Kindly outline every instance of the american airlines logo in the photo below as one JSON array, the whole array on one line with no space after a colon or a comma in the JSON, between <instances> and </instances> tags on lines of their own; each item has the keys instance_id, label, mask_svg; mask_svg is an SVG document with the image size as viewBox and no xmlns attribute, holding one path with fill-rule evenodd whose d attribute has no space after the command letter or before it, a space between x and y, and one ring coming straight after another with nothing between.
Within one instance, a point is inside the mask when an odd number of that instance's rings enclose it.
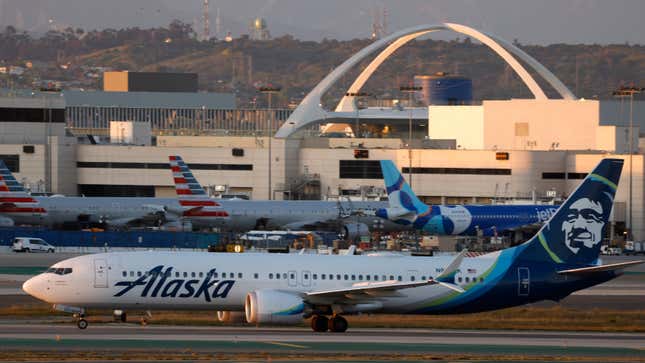
<instances>
[{"instance_id":1,"label":"american airlines logo","mask_svg":"<svg viewBox=\"0 0 645 363\"><path fill-rule=\"evenodd\" d=\"M141 297L152 297L193 298L198 298L203 297L205 301L210 302L212 298L226 298L235 282L234 280L223 280L213 279L216 269L209 270L203 279L171 279L174 267L170 266L164 270L164 265L160 265L153 268L147 273L133 281L119 281L114 286L123 286L125 287L113 296L118 297L123 296L131 291L142 287L140 294Z\"/></svg>"}]
</instances>

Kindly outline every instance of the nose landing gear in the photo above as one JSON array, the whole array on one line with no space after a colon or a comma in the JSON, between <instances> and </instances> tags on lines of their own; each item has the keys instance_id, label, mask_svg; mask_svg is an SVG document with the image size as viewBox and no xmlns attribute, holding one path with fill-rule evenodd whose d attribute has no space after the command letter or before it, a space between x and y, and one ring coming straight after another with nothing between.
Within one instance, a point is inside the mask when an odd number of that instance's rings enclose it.
<instances>
[{"instance_id":1,"label":"nose landing gear","mask_svg":"<svg viewBox=\"0 0 645 363\"><path fill-rule=\"evenodd\" d=\"M73 315L75 320L76 320L76 324L78 328L83 330L87 328L89 324L85 318L83 317L85 317L84 313L78 313L80 314L75 314Z\"/></svg>"}]
</instances>

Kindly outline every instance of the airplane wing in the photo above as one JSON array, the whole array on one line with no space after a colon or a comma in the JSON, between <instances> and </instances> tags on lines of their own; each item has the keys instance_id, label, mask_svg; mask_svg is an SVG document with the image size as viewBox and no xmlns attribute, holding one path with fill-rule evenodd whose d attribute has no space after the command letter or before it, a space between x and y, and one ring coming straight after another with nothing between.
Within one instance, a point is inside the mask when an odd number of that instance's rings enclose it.
<instances>
[{"instance_id":1,"label":"airplane wing","mask_svg":"<svg viewBox=\"0 0 645 363\"><path fill-rule=\"evenodd\" d=\"M415 282L401 282L397 280L391 280L379 282L364 282L354 284L350 287L339 289L310 292L306 294L306 299L318 303L334 303L342 301L347 303L347 300L368 300L383 297L392 297L403 296L398 290L422 286L438 284L458 292L464 292L464 290L457 286L430 279L430 280Z\"/></svg>"},{"instance_id":2,"label":"airplane wing","mask_svg":"<svg viewBox=\"0 0 645 363\"><path fill-rule=\"evenodd\" d=\"M623 269L627 267L645 263L645 259L640 261L632 261L610 264L595 266L580 268L558 271L557 274L570 275L583 275L598 272L617 270Z\"/></svg>"}]
</instances>

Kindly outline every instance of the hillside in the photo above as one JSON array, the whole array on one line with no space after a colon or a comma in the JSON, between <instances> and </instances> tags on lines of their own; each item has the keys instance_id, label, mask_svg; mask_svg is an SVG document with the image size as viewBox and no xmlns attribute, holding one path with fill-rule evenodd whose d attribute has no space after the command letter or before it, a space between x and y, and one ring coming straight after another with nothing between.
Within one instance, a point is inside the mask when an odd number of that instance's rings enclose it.
<instances>
[{"instance_id":1,"label":"hillside","mask_svg":"<svg viewBox=\"0 0 645 363\"><path fill-rule=\"evenodd\" d=\"M0 66L21 65L28 61L36 64L19 77L0 74L0 86L30 87L44 80L62 81L63 86L92 88L101 87L96 80L87 80L88 70L97 67L120 70L197 72L199 76L201 90L237 92L240 107L248 107L265 102L255 91L259 85L268 83L283 86L283 91L276 100L283 106L291 100L297 101L337 65L371 42L367 40L305 42L286 36L268 41L253 41L246 38L236 39L229 43L222 41L197 41L190 26L176 21L167 28L149 29L136 28L85 32L81 29L68 29L62 33L50 32L41 38L32 38L9 27L0 34ZM425 39L411 42L388 59L362 89L376 98L399 97L398 89L400 85L409 83L413 75L440 72L458 73L473 78L474 95L475 99L502 99L512 97L529 97L529 93L509 67L488 48L469 39L452 41L439 41ZM645 46L624 44L612 45L557 44L546 46L528 46L517 44L549 69L580 97L609 99L613 90L621 85L633 83L640 85L645 84ZM328 96L328 102L341 96L365 62L342 81Z\"/></svg>"}]
</instances>

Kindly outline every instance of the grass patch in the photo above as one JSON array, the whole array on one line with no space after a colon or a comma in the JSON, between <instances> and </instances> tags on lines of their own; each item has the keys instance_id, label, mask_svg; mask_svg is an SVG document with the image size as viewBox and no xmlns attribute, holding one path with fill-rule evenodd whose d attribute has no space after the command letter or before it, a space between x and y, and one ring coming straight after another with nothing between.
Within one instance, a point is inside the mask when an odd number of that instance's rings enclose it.
<instances>
[{"instance_id":1,"label":"grass patch","mask_svg":"<svg viewBox=\"0 0 645 363\"><path fill-rule=\"evenodd\" d=\"M618 332L645 332L645 310L577 309L555 306L553 307L518 307L483 313L455 315L402 315L366 314L355 316L347 316L350 326L370 328L421 328L444 329L502 329L525 330L565 331ZM215 311L154 311L150 324L208 326L217 326L226 325L217 320ZM16 305L0 308L0 317L22 319L32 317L65 316L70 314L53 311L50 305L43 303ZM111 311L90 311L88 320L95 322L104 322L111 321ZM129 312L129 320L138 321L138 315L134 312ZM300 326L308 326L308 321L304 321Z\"/></svg>"}]
</instances>

